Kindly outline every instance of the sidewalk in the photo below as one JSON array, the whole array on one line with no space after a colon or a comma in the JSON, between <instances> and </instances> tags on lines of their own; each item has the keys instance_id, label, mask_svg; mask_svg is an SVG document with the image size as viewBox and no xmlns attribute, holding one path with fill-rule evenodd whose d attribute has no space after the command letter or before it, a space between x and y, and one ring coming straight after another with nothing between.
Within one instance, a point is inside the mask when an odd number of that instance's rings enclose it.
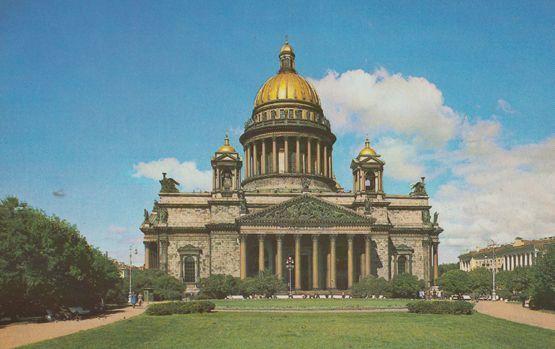
<instances>
[{"instance_id":1,"label":"sidewalk","mask_svg":"<svg viewBox=\"0 0 555 349\"><path fill-rule=\"evenodd\" d=\"M94 317L78 321L74 320L43 323L16 323L0 326L0 349L10 348L67 335L84 330L86 330L105 325L141 314L147 306L143 305L143 307L137 307L134 309L131 307L127 307L110 311L101 317Z\"/></svg>"},{"instance_id":2,"label":"sidewalk","mask_svg":"<svg viewBox=\"0 0 555 349\"><path fill-rule=\"evenodd\" d=\"M555 330L555 314L541 312L522 307L520 304L508 303L501 301L494 302L490 301L481 301L475 306L475 310L481 313L495 317L505 319L511 321L549 329Z\"/></svg>"}]
</instances>

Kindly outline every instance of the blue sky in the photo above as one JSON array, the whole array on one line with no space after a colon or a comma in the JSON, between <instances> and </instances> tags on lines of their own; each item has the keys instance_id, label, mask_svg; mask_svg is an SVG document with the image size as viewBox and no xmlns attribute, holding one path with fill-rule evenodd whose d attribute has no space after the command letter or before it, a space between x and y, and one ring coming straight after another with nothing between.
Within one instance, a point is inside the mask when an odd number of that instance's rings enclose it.
<instances>
[{"instance_id":1,"label":"blue sky","mask_svg":"<svg viewBox=\"0 0 555 349\"><path fill-rule=\"evenodd\" d=\"M160 185L133 167L141 162L157 165L160 159L176 158L182 169L185 190L196 189L187 169L206 174L211 154L221 143L227 129L235 146L243 124L251 114L254 96L263 82L277 71L277 53L286 33L296 51L298 72L314 81L338 139L333 163L339 181L347 190L352 186L348 166L367 133L386 162L385 191L392 193L408 193L409 183L426 174L433 205L440 210L440 221L444 227L442 261L453 260L457 254L491 238L506 242L518 234L526 238L554 235L553 184L555 85L555 5L551 2L419 2L418 6L409 1L386 4L381 2L245 2L231 6L229 2L183 2L109 1L79 2L61 1L3 1L0 10L0 196L15 195L37 207L75 223L91 243L123 259L130 243L141 249L139 229L143 208L150 208ZM391 110L404 115L403 126L394 120ZM349 118L340 126L337 107ZM364 103L374 100L387 106L383 108ZM361 92L362 105L351 97ZM477 216L494 217L477 223ZM344 87L343 94L336 93L338 87Z\"/></svg>"}]
</instances>

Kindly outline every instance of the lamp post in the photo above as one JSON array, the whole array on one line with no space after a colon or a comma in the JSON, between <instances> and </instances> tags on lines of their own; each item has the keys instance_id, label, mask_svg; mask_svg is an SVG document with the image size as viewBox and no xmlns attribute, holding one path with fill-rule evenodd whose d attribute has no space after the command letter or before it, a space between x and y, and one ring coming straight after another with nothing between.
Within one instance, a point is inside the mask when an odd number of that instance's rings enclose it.
<instances>
[{"instance_id":1,"label":"lamp post","mask_svg":"<svg viewBox=\"0 0 555 349\"><path fill-rule=\"evenodd\" d=\"M495 251L496 245L494 241L490 239L491 243L490 245L492 248L492 259L493 257L492 266L492 300L496 300L496 258Z\"/></svg>"},{"instance_id":2,"label":"lamp post","mask_svg":"<svg viewBox=\"0 0 555 349\"><path fill-rule=\"evenodd\" d=\"M130 244L129 251L129 301L131 304L132 288L132 255L135 254L135 255L138 253L136 248L133 252L133 248Z\"/></svg>"},{"instance_id":3,"label":"lamp post","mask_svg":"<svg viewBox=\"0 0 555 349\"><path fill-rule=\"evenodd\" d=\"M289 273L289 293L291 296L292 290L292 271L294 267L294 261L292 257L290 256L289 256L286 261L286 268L288 269Z\"/></svg>"}]
</instances>

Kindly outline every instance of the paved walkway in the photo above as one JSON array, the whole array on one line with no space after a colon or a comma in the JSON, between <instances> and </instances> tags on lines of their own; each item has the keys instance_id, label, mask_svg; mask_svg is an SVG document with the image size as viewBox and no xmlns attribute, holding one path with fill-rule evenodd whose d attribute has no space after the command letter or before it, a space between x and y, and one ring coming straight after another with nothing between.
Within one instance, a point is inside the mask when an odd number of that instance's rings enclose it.
<instances>
[{"instance_id":1,"label":"paved walkway","mask_svg":"<svg viewBox=\"0 0 555 349\"><path fill-rule=\"evenodd\" d=\"M0 326L0 348L11 348L71 334L77 332L94 328L132 317L140 314L147 308L143 306L134 308L127 307L111 311L102 317L95 317L78 321L74 320L43 323L16 323Z\"/></svg>"},{"instance_id":2,"label":"paved walkway","mask_svg":"<svg viewBox=\"0 0 555 349\"><path fill-rule=\"evenodd\" d=\"M549 329L555 330L555 314L532 310L523 307L519 304L510 303L506 303L502 301L493 302L489 301L481 301L475 306L475 310L481 313L495 317L505 319L511 321Z\"/></svg>"}]
</instances>

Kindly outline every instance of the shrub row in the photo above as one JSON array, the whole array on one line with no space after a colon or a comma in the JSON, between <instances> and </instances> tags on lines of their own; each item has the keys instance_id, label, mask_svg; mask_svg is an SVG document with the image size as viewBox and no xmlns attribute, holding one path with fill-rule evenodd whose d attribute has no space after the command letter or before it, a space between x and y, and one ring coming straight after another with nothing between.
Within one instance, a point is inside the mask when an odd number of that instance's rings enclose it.
<instances>
[{"instance_id":1,"label":"shrub row","mask_svg":"<svg viewBox=\"0 0 555 349\"><path fill-rule=\"evenodd\" d=\"M173 302L153 304L149 305L146 311L146 314L151 315L165 315L180 314L199 313L212 312L215 308L215 303L208 301L196 301L188 302L177 301Z\"/></svg>"},{"instance_id":2,"label":"shrub row","mask_svg":"<svg viewBox=\"0 0 555 349\"><path fill-rule=\"evenodd\" d=\"M410 313L433 314L446 314L463 315L467 315L472 314L474 305L471 303L464 301L442 301L438 300L432 301L426 301L422 300L418 301L409 302L407 306Z\"/></svg>"},{"instance_id":3,"label":"shrub row","mask_svg":"<svg viewBox=\"0 0 555 349\"><path fill-rule=\"evenodd\" d=\"M200 284L200 292L196 299L222 299L229 295L240 294L246 297L254 295L263 295L267 297L271 297L278 292L285 289L284 282L269 271L259 273L256 277L248 277L243 280L227 275L218 274L212 275L207 278L201 279Z\"/></svg>"},{"instance_id":4,"label":"shrub row","mask_svg":"<svg viewBox=\"0 0 555 349\"><path fill-rule=\"evenodd\" d=\"M352 295L356 298L365 298L373 296L378 296L382 295L388 298L416 298L419 291L425 288L423 281L418 279L416 276L404 273L403 274L396 275L390 282L381 277L377 278L372 276L365 278L354 284L352 288Z\"/></svg>"}]
</instances>

